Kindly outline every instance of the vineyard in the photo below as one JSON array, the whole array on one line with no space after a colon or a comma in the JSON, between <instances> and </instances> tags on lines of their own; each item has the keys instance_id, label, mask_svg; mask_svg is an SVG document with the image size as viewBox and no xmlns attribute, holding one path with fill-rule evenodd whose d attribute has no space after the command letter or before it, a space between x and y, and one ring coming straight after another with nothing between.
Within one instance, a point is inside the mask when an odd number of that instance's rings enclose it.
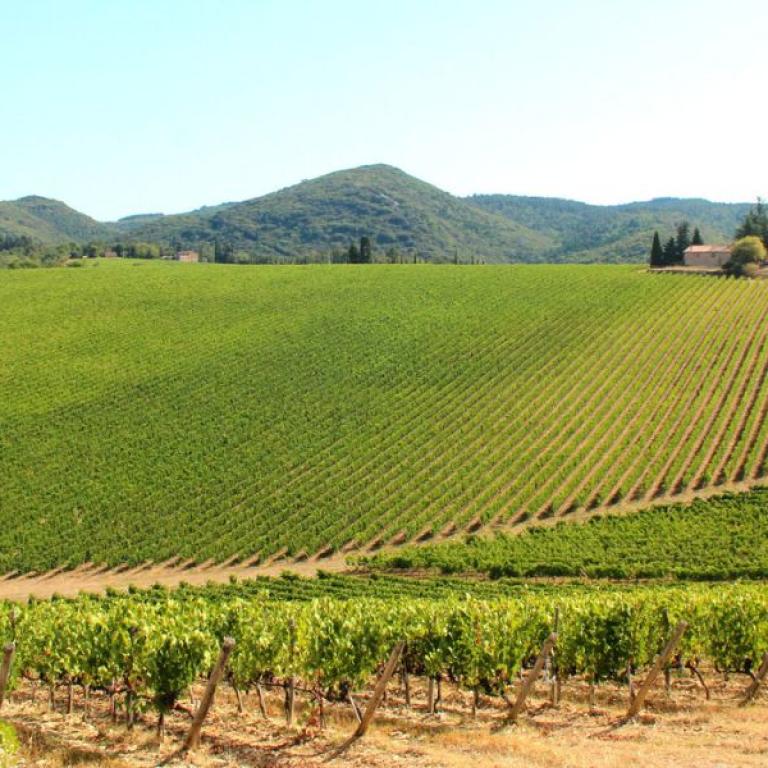
<instances>
[{"instance_id":1,"label":"vineyard","mask_svg":"<svg viewBox=\"0 0 768 768\"><path fill-rule=\"evenodd\" d=\"M371 570L438 569L445 574L480 573L495 577L536 577L559 576L620 579L674 578L692 580L717 580L768 577L768 489L761 487L746 493L728 494L697 500L690 504L676 504L654 507L624 515L596 516L583 523L558 523L554 526L530 527L518 535L502 534L492 537L469 535L466 539L394 550L358 558L359 564Z\"/></svg>"},{"instance_id":2,"label":"vineyard","mask_svg":"<svg viewBox=\"0 0 768 768\"><path fill-rule=\"evenodd\" d=\"M241 268L106 260L75 269L6 272L0 276L0 570L38 571L90 562L114 565L181 559L197 562L317 557L493 527L515 528L541 520L578 518L582 512L668 499L735 482L750 483L764 476L768 438L768 286L763 282L648 274L634 267L521 266L491 267L415 266Z\"/></svg>"},{"instance_id":3,"label":"vineyard","mask_svg":"<svg viewBox=\"0 0 768 768\"><path fill-rule=\"evenodd\" d=\"M698 677L702 698L710 696L708 684L717 673L744 674L745 688L768 651L768 589L762 585L739 584L715 588L701 586L653 587L583 591L522 590L514 597L482 598L458 595L430 598L276 599L266 590L248 600L216 587L180 596L156 591L101 598L90 597L4 606L0 628L2 641L16 643L9 690L24 682L46 689L53 707L61 689L67 690L67 711L72 711L75 687L84 708L100 697L109 700L113 714L131 724L153 712L160 732L167 714L180 708L189 688L208 675L227 637L235 642L222 676L239 696L245 691L284 690L289 723L296 698L310 708L349 703L369 689L394 647L402 648L392 684L406 687L431 680L429 708L440 706L434 697L441 681L473 695L476 708L480 696L499 701L503 710L523 690L546 639L555 631L556 641L547 660L547 675L565 698L574 679L593 685L611 681L624 685L647 674L673 633L678 640L665 668L669 687L672 675Z\"/></svg>"}]
</instances>

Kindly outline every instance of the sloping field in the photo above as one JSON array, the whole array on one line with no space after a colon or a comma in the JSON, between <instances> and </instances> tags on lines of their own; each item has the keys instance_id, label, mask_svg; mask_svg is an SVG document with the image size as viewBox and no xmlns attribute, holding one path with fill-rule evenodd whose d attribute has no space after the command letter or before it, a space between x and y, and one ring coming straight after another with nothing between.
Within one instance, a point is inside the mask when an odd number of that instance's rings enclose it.
<instances>
[{"instance_id":1,"label":"sloping field","mask_svg":"<svg viewBox=\"0 0 768 768\"><path fill-rule=\"evenodd\" d=\"M85 562L132 563L178 557L198 560L319 553L477 527L494 522L506 525L629 501L639 503L764 476L768 441L768 284L757 282L647 273L634 267L508 266L504 267L402 266L240 268L218 265L106 262L81 268L0 274L0 569L39 570Z\"/></svg>"}]
</instances>

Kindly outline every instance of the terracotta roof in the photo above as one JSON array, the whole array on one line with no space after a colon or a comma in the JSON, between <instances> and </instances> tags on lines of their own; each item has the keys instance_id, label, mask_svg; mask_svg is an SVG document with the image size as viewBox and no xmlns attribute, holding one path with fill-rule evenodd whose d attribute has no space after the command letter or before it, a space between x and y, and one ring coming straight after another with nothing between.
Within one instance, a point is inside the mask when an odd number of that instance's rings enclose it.
<instances>
[{"instance_id":1,"label":"terracotta roof","mask_svg":"<svg viewBox=\"0 0 768 768\"><path fill-rule=\"evenodd\" d=\"M685 249L684 253L689 253L693 254L700 253L709 253L730 252L730 246L726 245L692 245Z\"/></svg>"}]
</instances>

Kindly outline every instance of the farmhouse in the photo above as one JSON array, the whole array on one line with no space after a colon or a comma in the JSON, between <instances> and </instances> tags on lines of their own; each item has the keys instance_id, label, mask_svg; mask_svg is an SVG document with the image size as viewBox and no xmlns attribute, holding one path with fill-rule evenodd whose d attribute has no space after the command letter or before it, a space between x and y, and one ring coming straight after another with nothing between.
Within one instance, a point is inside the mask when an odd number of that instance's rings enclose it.
<instances>
[{"instance_id":1,"label":"farmhouse","mask_svg":"<svg viewBox=\"0 0 768 768\"><path fill-rule=\"evenodd\" d=\"M684 250L684 262L685 266L693 267L714 268L723 266L730 260L731 250L729 245L692 245Z\"/></svg>"},{"instance_id":2,"label":"farmhouse","mask_svg":"<svg viewBox=\"0 0 768 768\"><path fill-rule=\"evenodd\" d=\"M183 250L185 251L180 251L175 254L175 260L185 262L199 262L199 253L195 251L189 250Z\"/></svg>"}]
</instances>

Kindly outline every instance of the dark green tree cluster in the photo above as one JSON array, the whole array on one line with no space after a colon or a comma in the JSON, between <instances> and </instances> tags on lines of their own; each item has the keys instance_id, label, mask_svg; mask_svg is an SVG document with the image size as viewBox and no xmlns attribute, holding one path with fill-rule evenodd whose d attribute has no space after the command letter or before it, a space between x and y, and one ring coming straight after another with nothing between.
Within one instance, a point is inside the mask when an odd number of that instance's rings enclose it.
<instances>
[{"instance_id":1,"label":"dark green tree cluster","mask_svg":"<svg viewBox=\"0 0 768 768\"><path fill-rule=\"evenodd\" d=\"M371 240L366 236L360 237L359 248L355 243L350 244L347 253L347 257L348 263L359 264L367 264L372 263L373 259Z\"/></svg>"},{"instance_id":2,"label":"dark green tree cluster","mask_svg":"<svg viewBox=\"0 0 768 768\"><path fill-rule=\"evenodd\" d=\"M750 209L743 222L737 230L735 234L736 239L753 236L759 237L762 241L764 246L768 249L768 211L762 199L758 198L756 205Z\"/></svg>"},{"instance_id":3,"label":"dark green tree cluster","mask_svg":"<svg viewBox=\"0 0 768 768\"><path fill-rule=\"evenodd\" d=\"M654 232L649 262L651 267L657 267L672 266L683 262L685 250L691 245L702 245L703 241L699 228L695 227L691 236L689 223L684 221L676 226L676 234L672 236L662 245L658 231Z\"/></svg>"}]
</instances>

